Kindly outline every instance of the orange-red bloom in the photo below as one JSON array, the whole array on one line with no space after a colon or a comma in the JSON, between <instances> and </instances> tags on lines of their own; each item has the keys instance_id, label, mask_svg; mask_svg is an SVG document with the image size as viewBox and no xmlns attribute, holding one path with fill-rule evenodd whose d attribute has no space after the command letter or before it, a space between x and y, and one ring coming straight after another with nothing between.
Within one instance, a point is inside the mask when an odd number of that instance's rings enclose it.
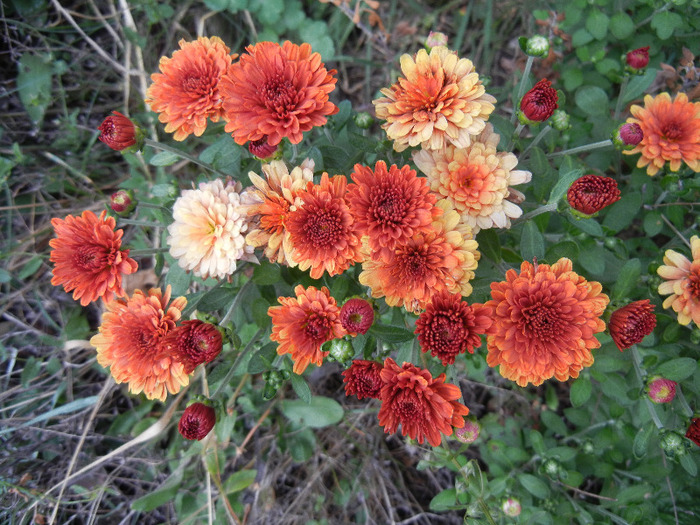
<instances>
[{"instance_id":1,"label":"orange-red bloom","mask_svg":"<svg viewBox=\"0 0 700 525\"><path fill-rule=\"evenodd\" d=\"M289 215L286 223L293 249L293 258L301 270L311 269L310 276L314 279L319 279L326 270L330 276L342 273L353 264L362 261L360 237L356 231L352 215L345 200L347 181L343 175L337 175L330 179L325 172L319 185L308 183L307 190L299 195L301 203Z\"/></svg>"},{"instance_id":2,"label":"orange-red bloom","mask_svg":"<svg viewBox=\"0 0 700 525\"><path fill-rule=\"evenodd\" d=\"M378 414L379 424L384 427L386 433L395 433L401 423L402 434L416 440L421 444L426 440L433 446L440 446L442 435L451 436L454 428L462 428L465 423L463 417L469 414L469 409L457 401L461 396L461 390L456 386L445 382L445 373L433 378L429 371L418 368L410 363L405 363L400 368L392 358L387 358L380 375L383 383L380 393L382 404Z\"/></svg>"},{"instance_id":3,"label":"orange-red bloom","mask_svg":"<svg viewBox=\"0 0 700 525\"><path fill-rule=\"evenodd\" d=\"M478 303L470 305L462 300L461 295L448 293L443 291L432 298L425 311L421 313L416 323L416 333L423 352L429 352L435 357L441 359L443 365L453 364L457 355L466 352L473 353L475 348L481 346L481 335L486 334L493 322L491 318L492 314L491 308Z\"/></svg>"},{"instance_id":4,"label":"orange-red bloom","mask_svg":"<svg viewBox=\"0 0 700 525\"><path fill-rule=\"evenodd\" d=\"M299 285L295 288L295 297L278 297L281 306L269 307L268 314L272 319L272 332L270 339L279 343L277 350L278 355L290 354L294 362L293 371L298 374L302 374L310 363L320 366L323 360L330 352L320 350L322 345L327 341L341 337L346 334L340 321L340 311L334 298L331 297L328 289L324 287L319 290L312 286L305 290L303 286Z\"/></svg>"},{"instance_id":5,"label":"orange-red bloom","mask_svg":"<svg viewBox=\"0 0 700 525\"><path fill-rule=\"evenodd\" d=\"M572 271L572 261L563 257L553 265L522 263L519 273L512 269L506 272L506 281L491 283L491 300L484 304L494 309L494 324L487 339L488 345L487 364L492 367L500 366L500 372L503 377L517 382L518 386L539 385L545 380L554 377L560 381L578 377L580 369L592 365L594 359L590 351L601 346L595 335L605 329L605 323L600 319L609 301L598 282L588 281Z\"/></svg>"},{"instance_id":6,"label":"orange-red bloom","mask_svg":"<svg viewBox=\"0 0 700 525\"><path fill-rule=\"evenodd\" d=\"M694 236L690 238L692 262L683 255L673 250L667 250L663 259L664 264L657 269L658 275L667 280L657 287L660 295L669 295L663 302L663 308L671 308L678 314L678 322L683 325L687 325L692 321L700 328L700 237Z\"/></svg>"},{"instance_id":7,"label":"orange-red bloom","mask_svg":"<svg viewBox=\"0 0 700 525\"><path fill-rule=\"evenodd\" d=\"M220 79L237 54L230 55L230 50L219 37L200 37L191 43L181 39L179 45L181 49L174 52L172 58L162 57L159 63L160 72L150 75L153 82L147 91L145 102L159 115L159 122L166 124L165 131L174 134L173 138L178 141L185 140L191 133L201 137L206 128L208 118L217 123L222 115L222 94L220 90Z\"/></svg>"},{"instance_id":8,"label":"orange-red bloom","mask_svg":"<svg viewBox=\"0 0 700 525\"><path fill-rule=\"evenodd\" d=\"M690 102L686 94L679 92L672 102L669 93L662 93L654 97L646 95L644 99L644 107L634 105L629 109L633 116L627 119L627 123L636 123L642 128L643 138L633 149L622 151L627 155L642 153L637 163L637 167L646 167L648 175L653 176L669 162L671 171L678 171L683 161L696 173L700 171L700 102Z\"/></svg>"},{"instance_id":9,"label":"orange-red bloom","mask_svg":"<svg viewBox=\"0 0 700 525\"><path fill-rule=\"evenodd\" d=\"M310 45L306 42L300 46L287 41L282 46L273 42L260 42L246 48L247 54L242 55L239 61L231 65L223 79L220 87L223 98L226 123L225 132L231 132L235 141L242 146L248 141L257 141L266 136L269 145L274 146L286 137L295 145L302 140L304 132L326 123L328 115L336 114L338 109L329 99L329 93L334 90L336 82L336 70L327 71L319 53L313 53Z\"/></svg>"},{"instance_id":10,"label":"orange-red bloom","mask_svg":"<svg viewBox=\"0 0 700 525\"><path fill-rule=\"evenodd\" d=\"M376 361L358 360L354 360L349 368L342 372L346 396L356 395L358 399L369 398L379 398L380 391L383 383L380 374L382 369L382 365Z\"/></svg>"},{"instance_id":11,"label":"orange-red bloom","mask_svg":"<svg viewBox=\"0 0 700 525\"><path fill-rule=\"evenodd\" d=\"M657 320L654 311L654 305L650 304L650 300L646 299L631 303L613 312L611 316L608 324L610 335L620 351L628 348L642 341L644 337L652 333L656 325Z\"/></svg>"},{"instance_id":12,"label":"orange-red bloom","mask_svg":"<svg viewBox=\"0 0 700 525\"><path fill-rule=\"evenodd\" d=\"M179 297L170 302L170 285L163 295L160 289L150 289L147 294L137 289L131 298L119 299L107 303L98 334L92 337L90 342L97 350L97 362L104 367L110 367L110 372L117 383L128 383L130 392L137 394L143 391L148 399L157 399L164 401L168 392L174 394L190 382L184 364L176 359L162 343L167 333L174 329L187 302L186 297Z\"/></svg>"},{"instance_id":13,"label":"orange-red bloom","mask_svg":"<svg viewBox=\"0 0 700 525\"><path fill-rule=\"evenodd\" d=\"M381 256L389 256L396 245L402 245L421 230L427 228L443 211L435 206L436 196L431 193L426 179L418 177L415 171L407 165L400 168L393 164L388 170L385 161L378 161L373 169L356 163L352 175L353 183L348 186L347 200L355 221L355 227L360 235L367 235L372 259L377 259Z\"/></svg>"},{"instance_id":14,"label":"orange-red bloom","mask_svg":"<svg viewBox=\"0 0 700 525\"><path fill-rule=\"evenodd\" d=\"M100 298L108 301L114 297L126 295L122 285L122 276L134 273L138 267L137 263L128 256L130 250L120 250L123 230L115 230L116 223L113 217L105 217L106 212L102 211L98 218L92 211L86 210L77 218L69 214L65 219L53 218L51 222L57 237L49 241L51 248L50 261L54 263L53 276L51 284L55 286L63 285L66 292L73 292L73 298L83 306Z\"/></svg>"},{"instance_id":15,"label":"orange-red bloom","mask_svg":"<svg viewBox=\"0 0 700 525\"><path fill-rule=\"evenodd\" d=\"M184 364L185 373L191 374L199 364L208 363L217 357L222 349L222 335L215 325L198 320L189 320L183 322L165 335L161 344L165 346L169 354Z\"/></svg>"},{"instance_id":16,"label":"orange-red bloom","mask_svg":"<svg viewBox=\"0 0 700 525\"><path fill-rule=\"evenodd\" d=\"M368 256L363 263L363 270L359 277L360 283L371 288L372 297L384 297L387 304L391 306L404 306L408 311L417 312L425 307L435 293L445 290L465 296L470 295L472 288L469 282L473 277L480 257L477 243L472 237L470 228L461 223L458 214L447 201L443 200L436 204L444 210L443 215L433 222L429 228L416 234L402 245L396 246L390 256L376 261L369 259L369 248L365 245L365 251Z\"/></svg>"},{"instance_id":17,"label":"orange-red bloom","mask_svg":"<svg viewBox=\"0 0 700 525\"><path fill-rule=\"evenodd\" d=\"M201 440L208 435L215 425L216 421L216 414L213 407L197 402L187 407L181 417L178 426L179 433L186 439L191 440Z\"/></svg>"},{"instance_id":18,"label":"orange-red bloom","mask_svg":"<svg viewBox=\"0 0 700 525\"><path fill-rule=\"evenodd\" d=\"M450 143L459 148L470 145L470 136L479 134L484 128L486 120L494 108L495 98L485 93L485 89L470 60L461 58L444 46L432 47L429 53L422 49L413 57L405 53L400 60L403 75L394 86L380 90L385 97L373 101L377 117L387 121L382 125L390 139L394 141L394 150L399 151L419 145L425 149L442 149Z\"/></svg>"}]
</instances>

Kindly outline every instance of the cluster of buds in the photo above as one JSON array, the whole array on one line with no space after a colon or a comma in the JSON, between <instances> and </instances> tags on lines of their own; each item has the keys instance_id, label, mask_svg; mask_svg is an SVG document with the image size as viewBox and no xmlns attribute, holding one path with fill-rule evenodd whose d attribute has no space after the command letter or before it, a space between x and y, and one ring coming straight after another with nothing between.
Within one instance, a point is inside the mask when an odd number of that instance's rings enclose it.
<instances>
[{"instance_id":1,"label":"cluster of buds","mask_svg":"<svg viewBox=\"0 0 700 525\"><path fill-rule=\"evenodd\" d=\"M588 174L581 177L575 181L570 187L567 193L567 200L572 209L574 214L586 218L594 215L599 211L620 199L620 191L615 180L611 178L592 174Z\"/></svg>"},{"instance_id":2,"label":"cluster of buds","mask_svg":"<svg viewBox=\"0 0 700 525\"><path fill-rule=\"evenodd\" d=\"M263 392L263 399L268 400L273 398L280 387L291 378L291 372L288 370L271 370L263 372L262 376L266 383Z\"/></svg>"},{"instance_id":3,"label":"cluster of buds","mask_svg":"<svg viewBox=\"0 0 700 525\"><path fill-rule=\"evenodd\" d=\"M673 458L677 458L687 453L687 443L679 433L669 430L661 431L660 440L660 446L669 457Z\"/></svg>"}]
</instances>

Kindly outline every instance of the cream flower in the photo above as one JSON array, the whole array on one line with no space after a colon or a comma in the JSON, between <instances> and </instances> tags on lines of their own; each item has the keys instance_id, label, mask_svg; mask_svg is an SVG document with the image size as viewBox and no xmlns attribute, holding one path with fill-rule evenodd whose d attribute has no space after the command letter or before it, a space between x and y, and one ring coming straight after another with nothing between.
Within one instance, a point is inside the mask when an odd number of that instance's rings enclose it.
<instances>
[{"instance_id":1,"label":"cream flower","mask_svg":"<svg viewBox=\"0 0 700 525\"><path fill-rule=\"evenodd\" d=\"M690 240L692 261L688 259L683 255L673 250L666 250L663 260L665 264L659 267L657 273L665 280L658 288L659 295L670 295L663 301L663 308L671 308L678 314L678 322L682 325L687 325L693 322L700 328L700 237L692 236Z\"/></svg>"},{"instance_id":2,"label":"cream flower","mask_svg":"<svg viewBox=\"0 0 700 525\"><path fill-rule=\"evenodd\" d=\"M448 199L460 214L464 222L471 227L474 233L486 228L510 228L510 219L522 216L522 209L508 198L521 202L520 193L513 190L511 186L529 182L532 176L529 171L515 170L518 160L513 153L496 151L501 136L495 133L491 124L487 124L484 130L472 143L468 148L462 149L451 146L435 151L422 150L414 153L413 159L417 167L427 175L431 190Z\"/></svg>"},{"instance_id":3,"label":"cream flower","mask_svg":"<svg viewBox=\"0 0 700 525\"><path fill-rule=\"evenodd\" d=\"M184 190L173 206L173 214L174 222L168 227L170 254L177 259L180 267L204 278L211 277L220 279L229 276L235 271L237 260L258 262L253 254L254 248L245 243L244 235L248 228L248 219L241 208L240 195L240 183L227 182L225 186L221 179L206 183L201 183L198 189Z\"/></svg>"}]
</instances>

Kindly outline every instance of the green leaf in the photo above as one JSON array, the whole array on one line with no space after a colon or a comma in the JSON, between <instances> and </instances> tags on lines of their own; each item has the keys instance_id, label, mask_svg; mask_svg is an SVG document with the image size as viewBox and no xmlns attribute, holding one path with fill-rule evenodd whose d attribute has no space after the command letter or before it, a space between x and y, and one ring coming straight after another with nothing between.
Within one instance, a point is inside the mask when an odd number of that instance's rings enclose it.
<instances>
[{"instance_id":1,"label":"green leaf","mask_svg":"<svg viewBox=\"0 0 700 525\"><path fill-rule=\"evenodd\" d=\"M628 84L623 97L623 104L626 104L640 97L644 94L654 81L656 78L658 70L648 67L644 74L633 77Z\"/></svg>"},{"instance_id":2,"label":"green leaf","mask_svg":"<svg viewBox=\"0 0 700 525\"><path fill-rule=\"evenodd\" d=\"M617 232L622 230L630 225L641 208L642 204L642 195L638 192L631 192L623 195L621 199L610 206L603 222L603 226L611 229Z\"/></svg>"},{"instance_id":3,"label":"green leaf","mask_svg":"<svg viewBox=\"0 0 700 525\"><path fill-rule=\"evenodd\" d=\"M379 324L380 323L375 323L369 328L369 333L373 335L378 339L390 343L399 343L409 341L414 338L414 333L404 328L395 326Z\"/></svg>"},{"instance_id":4,"label":"green leaf","mask_svg":"<svg viewBox=\"0 0 700 525\"><path fill-rule=\"evenodd\" d=\"M199 156L199 160L212 165L217 169L227 174L236 175L240 172L240 165L242 146L236 144L231 135L224 133L212 144L202 151Z\"/></svg>"},{"instance_id":5,"label":"green leaf","mask_svg":"<svg viewBox=\"0 0 700 525\"><path fill-rule=\"evenodd\" d=\"M277 346L276 343L269 343L253 354L248 363L247 369L248 373L253 374L261 373L270 369L271 365L277 354L276 351Z\"/></svg>"},{"instance_id":6,"label":"green leaf","mask_svg":"<svg viewBox=\"0 0 700 525\"><path fill-rule=\"evenodd\" d=\"M586 403L591 396L592 388L591 381L585 377L580 377L572 383L570 391L570 398L571 402L574 407L579 407Z\"/></svg>"},{"instance_id":7,"label":"green leaf","mask_svg":"<svg viewBox=\"0 0 700 525\"><path fill-rule=\"evenodd\" d=\"M254 267L253 276L252 278L255 283L259 285L273 285L282 281L280 266L278 264L265 261L262 261L260 264Z\"/></svg>"},{"instance_id":8,"label":"green leaf","mask_svg":"<svg viewBox=\"0 0 700 525\"><path fill-rule=\"evenodd\" d=\"M682 357L667 361L659 366L658 366L654 373L672 381L681 381L693 375L697 367L697 363L696 359L686 357Z\"/></svg>"},{"instance_id":9,"label":"green leaf","mask_svg":"<svg viewBox=\"0 0 700 525\"><path fill-rule=\"evenodd\" d=\"M612 291L613 299L620 300L629 294L635 287L641 275L641 263L639 259L635 258L629 260L623 265L613 286Z\"/></svg>"},{"instance_id":10,"label":"green leaf","mask_svg":"<svg viewBox=\"0 0 700 525\"><path fill-rule=\"evenodd\" d=\"M544 238L534 221L529 221L524 224L521 236L521 241L520 252L523 259L527 261L532 261L534 257L543 258L545 253L545 249Z\"/></svg>"},{"instance_id":11,"label":"green leaf","mask_svg":"<svg viewBox=\"0 0 700 525\"><path fill-rule=\"evenodd\" d=\"M683 18L676 13L668 11L662 11L654 15L651 21L651 26L656 32L658 36L661 40L665 40L671 37L676 29L683 26Z\"/></svg>"},{"instance_id":12,"label":"green leaf","mask_svg":"<svg viewBox=\"0 0 700 525\"><path fill-rule=\"evenodd\" d=\"M338 104L338 112L330 118L330 122L336 130L340 129L345 125L352 115L352 103L348 100L344 100Z\"/></svg>"},{"instance_id":13,"label":"green leaf","mask_svg":"<svg viewBox=\"0 0 700 525\"><path fill-rule=\"evenodd\" d=\"M635 25L631 17L623 11L614 14L610 20L610 32L618 39L622 40L630 36L634 31Z\"/></svg>"},{"instance_id":14,"label":"green leaf","mask_svg":"<svg viewBox=\"0 0 700 525\"><path fill-rule=\"evenodd\" d=\"M547 250L545 256L545 260L550 263L557 262L560 258L565 257L571 260L577 260L580 251L578 245L572 241L561 241L551 246Z\"/></svg>"},{"instance_id":15,"label":"green leaf","mask_svg":"<svg viewBox=\"0 0 700 525\"><path fill-rule=\"evenodd\" d=\"M187 293L193 275L182 268L177 264L172 264L170 267L165 279L165 284L173 286L171 292L173 297L183 296Z\"/></svg>"},{"instance_id":16,"label":"green leaf","mask_svg":"<svg viewBox=\"0 0 700 525\"><path fill-rule=\"evenodd\" d=\"M568 218L569 222L575 226L580 230L591 235L595 237L601 237L605 235L599 223L594 219L589 218L585 219L579 219L569 215Z\"/></svg>"},{"instance_id":17,"label":"green leaf","mask_svg":"<svg viewBox=\"0 0 700 525\"><path fill-rule=\"evenodd\" d=\"M291 422L296 423L302 426L307 426L313 428L321 428L336 424L342 419L344 414L342 406L336 400L321 396L312 396L309 403L299 400L286 400L282 401L282 412Z\"/></svg>"},{"instance_id":18,"label":"green leaf","mask_svg":"<svg viewBox=\"0 0 700 525\"><path fill-rule=\"evenodd\" d=\"M550 410L545 410L540 413L540 417L545 426L557 434L563 435L567 435L567 428L561 417L554 412Z\"/></svg>"},{"instance_id":19,"label":"green leaf","mask_svg":"<svg viewBox=\"0 0 700 525\"><path fill-rule=\"evenodd\" d=\"M314 453L317 447L317 444L315 436L312 430L308 428L305 428L286 437L287 445L293 460L302 463L308 461Z\"/></svg>"},{"instance_id":20,"label":"green leaf","mask_svg":"<svg viewBox=\"0 0 700 525\"><path fill-rule=\"evenodd\" d=\"M603 12L597 9L593 9L588 16L586 20L585 26L592 36L598 40L602 40L607 33L610 20Z\"/></svg>"},{"instance_id":21,"label":"green leaf","mask_svg":"<svg viewBox=\"0 0 700 525\"><path fill-rule=\"evenodd\" d=\"M697 465L694 459L694 455L689 453L685 453L687 454L682 455L679 460L682 466L686 471L689 474L693 477L697 477Z\"/></svg>"},{"instance_id":22,"label":"green leaf","mask_svg":"<svg viewBox=\"0 0 700 525\"><path fill-rule=\"evenodd\" d=\"M309 405L311 401L311 391L309 386L305 379L301 376L292 372L291 379L291 383L294 390L298 397L303 401Z\"/></svg>"},{"instance_id":23,"label":"green leaf","mask_svg":"<svg viewBox=\"0 0 700 525\"><path fill-rule=\"evenodd\" d=\"M566 462L572 460L578 453L577 449L571 447L563 446L551 448L547 451L547 456L556 459L561 462Z\"/></svg>"},{"instance_id":24,"label":"green leaf","mask_svg":"<svg viewBox=\"0 0 700 525\"><path fill-rule=\"evenodd\" d=\"M135 511L148 512L153 510L158 507L167 503L174 498L179 490L183 476L183 469L178 469L156 490L131 502L131 509Z\"/></svg>"},{"instance_id":25,"label":"green leaf","mask_svg":"<svg viewBox=\"0 0 700 525\"><path fill-rule=\"evenodd\" d=\"M501 259L501 248L498 236L494 229L490 228L480 230L477 234L476 239L478 243L480 252L494 262L499 262Z\"/></svg>"},{"instance_id":26,"label":"green leaf","mask_svg":"<svg viewBox=\"0 0 700 525\"><path fill-rule=\"evenodd\" d=\"M558 180L551 191L548 202L549 204L558 203L567 192L572 183L579 178L583 174L583 170L579 168L570 171L562 172L560 169L560 175Z\"/></svg>"},{"instance_id":27,"label":"green leaf","mask_svg":"<svg viewBox=\"0 0 700 525\"><path fill-rule=\"evenodd\" d=\"M443 490L433 497L429 505L430 510L437 512L441 511L445 511L450 509L454 507L457 503L456 494L456 488L450 488Z\"/></svg>"},{"instance_id":28,"label":"green leaf","mask_svg":"<svg viewBox=\"0 0 700 525\"><path fill-rule=\"evenodd\" d=\"M590 32L583 28L580 28L573 33L572 38L572 44L575 48L579 48L589 43L594 40L594 36Z\"/></svg>"},{"instance_id":29,"label":"green leaf","mask_svg":"<svg viewBox=\"0 0 700 525\"><path fill-rule=\"evenodd\" d=\"M17 76L17 89L20 99L32 121L36 124L40 124L46 111L53 99L52 92L53 60L50 55L36 55L25 53L20 59L18 65L19 72Z\"/></svg>"},{"instance_id":30,"label":"green leaf","mask_svg":"<svg viewBox=\"0 0 700 525\"><path fill-rule=\"evenodd\" d=\"M623 378L616 374L609 374L605 376L605 380L600 383L601 390L608 398L618 403L628 401L627 393L629 386Z\"/></svg>"},{"instance_id":31,"label":"green leaf","mask_svg":"<svg viewBox=\"0 0 700 525\"><path fill-rule=\"evenodd\" d=\"M545 454L545 449L544 440L542 434L538 431L534 429L530 429L529 438L530 436L530 441L534 451L541 456Z\"/></svg>"},{"instance_id":32,"label":"green leaf","mask_svg":"<svg viewBox=\"0 0 700 525\"><path fill-rule=\"evenodd\" d=\"M646 455L648 447L649 442L653 432L655 426L651 424L647 424L646 426L640 429L635 436L633 443L633 453L636 458L640 459Z\"/></svg>"},{"instance_id":33,"label":"green leaf","mask_svg":"<svg viewBox=\"0 0 700 525\"><path fill-rule=\"evenodd\" d=\"M652 237L658 234L662 231L664 224L659 211L653 210L655 211L648 212L644 217L643 226L645 233L648 237Z\"/></svg>"},{"instance_id":34,"label":"green leaf","mask_svg":"<svg viewBox=\"0 0 700 525\"><path fill-rule=\"evenodd\" d=\"M149 164L156 166L168 166L173 164L178 161L181 157L173 152L167 151L160 151L151 157Z\"/></svg>"},{"instance_id":35,"label":"green leaf","mask_svg":"<svg viewBox=\"0 0 700 525\"><path fill-rule=\"evenodd\" d=\"M257 470L253 469L248 470L243 470L233 473L223 484L224 491L227 495L230 494L241 491L250 486L255 481L257 474Z\"/></svg>"},{"instance_id":36,"label":"green leaf","mask_svg":"<svg viewBox=\"0 0 700 525\"><path fill-rule=\"evenodd\" d=\"M27 262L18 275L18 280L23 280L35 274L40 267L42 263L42 258L39 256L34 256Z\"/></svg>"},{"instance_id":37,"label":"green leaf","mask_svg":"<svg viewBox=\"0 0 700 525\"><path fill-rule=\"evenodd\" d=\"M534 496L541 499L545 499L549 497L550 491L549 486L539 478L533 475L525 473L521 473L517 475L517 479L524 488Z\"/></svg>"},{"instance_id":38,"label":"green leaf","mask_svg":"<svg viewBox=\"0 0 700 525\"><path fill-rule=\"evenodd\" d=\"M588 85L578 89L575 94L575 103L584 113L590 116L602 116L608 114L609 110L609 102L607 94L601 87Z\"/></svg>"}]
</instances>

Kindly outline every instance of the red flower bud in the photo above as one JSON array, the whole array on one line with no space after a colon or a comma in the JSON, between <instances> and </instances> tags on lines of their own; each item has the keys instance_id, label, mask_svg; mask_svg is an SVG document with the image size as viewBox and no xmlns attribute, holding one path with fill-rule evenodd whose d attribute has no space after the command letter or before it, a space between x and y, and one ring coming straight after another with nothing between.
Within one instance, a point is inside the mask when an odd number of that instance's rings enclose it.
<instances>
[{"instance_id":1,"label":"red flower bud","mask_svg":"<svg viewBox=\"0 0 700 525\"><path fill-rule=\"evenodd\" d=\"M116 151L121 151L137 144L137 129L133 122L127 117L117 111L113 111L113 115L108 116L97 129L102 132L98 139Z\"/></svg>"},{"instance_id":2,"label":"red flower bud","mask_svg":"<svg viewBox=\"0 0 700 525\"><path fill-rule=\"evenodd\" d=\"M343 327L349 334L355 336L359 333L364 334L368 331L372 324L374 319L374 311L372 305L367 301L356 297L345 302L340 311L340 320Z\"/></svg>"},{"instance_id":3,"label":"red flower bud","mask_svg":"<svg viewBox=\"0 0 700 525\"><path fill-rule=\"evenodd\" d=\"M652 333L656 325L657 320L654 311L654 305L650 304L649 300L645 299L631 303L615 311L611 316L609 323L609 329L611 337L620 350L626 349L642 341L644 337Z\"/></svg>"},{"instance_id":4,"label":"red flower bud","mask_svg":"<svg viewBox=\"0 0 700 525\"><path fill-rule=\"evenodd\" d=\"M636 49L627 53L626 58L626 63L632 68L637 70L645 68L648 64L649 60L649 52L650 46L645 47Z\"/></svg>"},{"instance_id":5,"label":"red flower bud","mask_svg":"<svg viewBox=\"0 0 700 525\"><path fill-rule=\"evenodd\" d=\"M644 135L640 125L636 123L625 123L620 126L613 141L619 146L632 148L641 142Z\"/></svg>"},{"instance_id":6,"label":"red flower bud","mask_svg":"<svg viewBox=\"0 0 700 525\"><path fill-rule=\"evenodd\" d=\"M572 184L567 193L567 199L570 205L573 209L586 215L591 215L597 212L620 199L620 191L617 186L617 182L611 178L590 174L579 178Z\"/></svg>"},{"instance_id":7,"label":"red flower bud","mask_svg":"<svg viewBox=\"0 0 700 525\"><path fill-rule=\"evenodd\" d=\"M179 433L186 439L191 440L201 440L208 435L215 425L216 421L215 409L202 403L194 403L185 409L181 417L178 426Z\"/></svg>"},{"instance_id":8,"label":"red flower bud","mask_svg":"<svg viewBox=\"0 0 700 525\"><path fill-rule=\"evenodd\" d=\"M134 209L137 203L132 190L127 190L121 189L111 195L109 205L112 210L119 215L129 215Z\"/></svg>"},{"instance_id":9,"label":"red flower bud","mask_svg":"<svg viewBox=\"0 0 700 525\"><path fill-rule=\"evenodd\" d=\"M267 136L264 137L256 141L249 142L248 147L250 153L257 157L261 159L265 159L273 155L278 149L278 145L271 145L268 143Z\"/></svg>"},{"instance_id":10,"label":"red flower bud","mask_svg":"<svg viewBox=\"0 0 700 525\"><path fill-rule=\"evenodd\" d=\"M197 320L183 321L179 326L168 332L161 343L175 359L183 363L185 373L190 374L200 364L210 362L220 354L222 347L222 336L216 326Z\"/></svg>"},{"instance_id":11,"label":"red flower bud","mask_svg":"<svg viewBox=\"0 0 700 525\"><path fill-rule=\"evenodd\" d=\"M646 390L651 401L658 404L667 403L671 402L675 398L677 382L657 376L655 376L648 381Z\"/></svg>"},{"instance_id":12,"label":"red flower bud","mask_svg":"<svg viewBox=\"0 0 700 525\"><path fill-rule=\"evenodd\" d=\"M548 119L558 107L558 96L556 90L551 87L551 82L545 78L536 83L534 87L525 94L520 103L520 112L521 122L525 120L524 124L535 122L542 122Z\"/></svg>"},{"instance_id":13,"label":"red flower bud","mask_svg":"<svg viewBox=\"0 0 700 525\"><path fill-rule=\"evenodd\" d=\"M369 398L373 398L378 399L382 385L380 374L383 367L380 363L374 361L358 360L354 360L351 366L343 372L346 396L356 395L358 399Z\"/></svg>"},{"instance_id":14,"label":"red flower bud","mask_svg":"<svg viewBox=\"0 0 700 525\"><path fill-rule=\"evenodd\" d=\"M685 437L693 441L696 445L700 446L700 418L693 418L691 423L685 435Z\"/></svg>"}]
</instances>

